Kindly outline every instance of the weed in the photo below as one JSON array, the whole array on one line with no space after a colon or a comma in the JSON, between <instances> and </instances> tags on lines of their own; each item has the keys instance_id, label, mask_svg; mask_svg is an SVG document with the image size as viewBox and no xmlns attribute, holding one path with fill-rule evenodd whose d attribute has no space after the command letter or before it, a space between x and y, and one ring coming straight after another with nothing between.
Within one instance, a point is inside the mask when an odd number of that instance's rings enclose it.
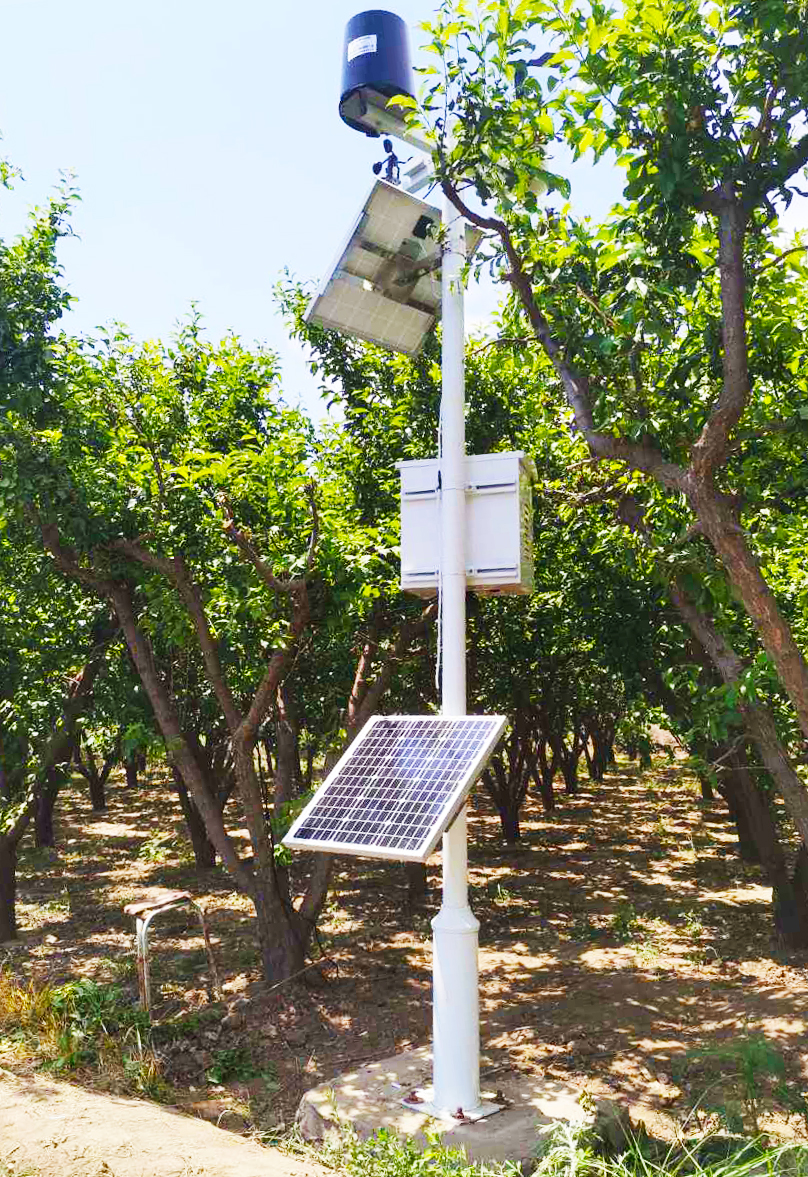
<instances>
[{"instance_id":1,"label":"weed","mask_svg":"<svg viewBox=\"0 0 808 1177\"><path fill-rule=\"evenodd\" d=\"M441 1148L438 1136L430 1137L427 1148L422 1151L409 1139L404 1139L384 1129L368 1140L360 1140L350 1129L345 1129L338 1135L329 1136L317 1155L328 1164L351 1177L447 1177L518 1177L521 1172L520 1166L513 1162L495 1162L484 1164L469 1161L464 1150Z\"/></svg>"},{"instance_id":2,"label":"weed","mask_svg":"<svg viewBox=\"0 0 808 1177\"><path fill-rule=\"evenodd\" d=\"M612 931L619 940L626 941L635 938L642 928L642 923L633 905L628 900L623 900L619 904L610 924Z\"/></svg>"},{"instance_id":3,"label":"weed","mask_svg":"<svg viewBox=\"0 0 808 1177\"><path fill-rule=\"evenodd\" d=\"M7 970L0 970L0 1041L9 1043L16 1053L35 1059L43 1069L63 1073L89 1068L119 1082L123 1088L158 1100L167 1098L170 1090L162 1077L159 1059L154 1052L148 1016L132 1005L120 986L104 984L85 978L57 987L20 984Z\"/></svg>"},{"instance_id":4,"label":"weed","mask_svg":"<svg viewBox=\"0 0 808 1177\"><path fill-rule=\"evenodd\" d=\"M38 905L38 909L41 914L50 917L69 916L71 912L71 899L70 894L67 888L63 887L59 895L51 897Z\"/></svg>"},{"instance_id":5,"label":"weed","mask_svg":"<svg viewBox=\"0 0 808 1177\"><path fill-rule=\"evenodd\" d=\"M619 1156L604 1155L602 1146L592 1132L579 1126L560 1124L551 1130L542 1142L532 1177L772 1177L787 1173L795 1177L803 1177L808 1171L808 1148L802 1145L771 1148L759 1139L740 1139L729 1137L704 1137L666 1145L650 1139L641 1133L629 1140L627 1148Z\"/></svg>"},{"instance_id":6,"label":"weed","mask_svg":"<svg viewBox=\"0 0 808 1177\"><path fill-rule=\"evenodd\" d=\"M218 1003L200 1008L192 1012L154 1024L152 1028L152 1036L154 1041L161 1042L172 1042L183 1038L196 1036L209 1025L220 1021L222 1014L222 1005Z\"/></svg>"},{"instance_id":7,"label":"weed","mask_svg":"<svg viewBox=\"0 0 808 1177\"><path fill-rule=\"evenodd\" d=\"M137 855L138 859L155 864L165 863L177 858L177 849L176 840L171 833L156 833L148 838L140 845Z\"/></svg>"},{"instance_id":8,"label":"weed","mask_svg":"<svg viewBox=\"0 0 808 1177\"><path fill-rule=\"evenodd\" d=\"M797 1177L808 1175L808 1148L802 1146L765 1147L759 1141L713 1138L720 1147L712 1147L710 1138L664 1146L641 1135L630 1141L627 1150L618 1156L604 1155L597 1139L583 1127L560 1123L542 1138L531 1177L767 1177L787 1173ZM318 1159L348 1177L514 1177L524 1171L516 1162L470 1162L463 1150L443 1148L437 1136L430 1136L426 1150L421 1151L411 1142L384 1130L368 1140L360 1140L346 1127L339 1133L330 1134L319 1150L298 1142L296 1150ZM285 1139L287 1147L295 1142Z\"/></svg>"},{"instance_id":9,"label":"weed","mask_svg":"<svg viewBox=\"0 0 808 1177\"><path fill-rule=\"evenodd\" d=\"M789 1079L785 1060L781 1052L762 1035L749 1035L716 1045L696 1048L687 1053L681 1071L691 1090L702 1089L694 1107L696 1118L701 1111L717 1116L719 1122L732 1132L752 1131L758 1133L759 1116L768 1108L774 1107L790 1115L801 1115L808 1127L808 1101L798 1085Z\"/></svg>"},{"instance_id":10,"label":"weed","mask_svg":"<svg viewBox=\"0 0 808 1177\"><path fill-rule=\"evenodd\" d=\"M698 941L701 939L704 933L704 927L697 911L691 909L684 913L682 919L684 931L688 939Z\"/></svg>"},{"instance_id":11,"label":"weed","mask_svg":"<svg viewBox=\"0 0 808 1177\"><path fill-rule=\"evenodd\" d=\"M92 980L84 978L50 990L50 1003L59 1029L57 1039L57 1055L47 1063L54 1070L73 1069L80 1065L97 1062L107 1041L131 1028L147 1031L148 1027L148 1016L123 998L123 992L119 986L99 984Z\"/></svg>"},{"instance_id":12,"label":"weed","mask_svg":"<svg viewBox=\"0 0 808 1177\"><path fill-rule=\"evenodd\" d=\"M496 905L506 906L517 898L513 893L498 883L495 890L493 901Z\"/></svg>"},{"instance_id":13,"label":"weed","mask_svg":"<svg viewBox=\"0 0 808 1177\"><path fill-rule=\"evenodd\" d=\"M248 1082L258 1076L259 1072L248 1049L244 1047L221 1048L213 1052L213 1062L206 1072L206 1078L210 1083L220 1085L232 1081Z\"/></svg>"},{"instance_id":14,"label":"weed","mask_svg":"<svg viewBox=\"0 0 808 1177\"><path fill-rule=\"evenodd\" d=\"M587 915L579 915L572 923L570 927L570 934L573 940L578 941L592 941L598 939L601 934L601 930L595 925Z\"/></svg>"},{"instance_id":15,"label":"weed","mask_svg":"<svg viewBox=\"0 0 808 1177\"><path fill-rule=\"evenodd\" d=\"M657 819L652 827L653 833L657 840L664 845L668 841L670 834L668 827L664 819L660 815Z\"/></svg>"}]
</instances>

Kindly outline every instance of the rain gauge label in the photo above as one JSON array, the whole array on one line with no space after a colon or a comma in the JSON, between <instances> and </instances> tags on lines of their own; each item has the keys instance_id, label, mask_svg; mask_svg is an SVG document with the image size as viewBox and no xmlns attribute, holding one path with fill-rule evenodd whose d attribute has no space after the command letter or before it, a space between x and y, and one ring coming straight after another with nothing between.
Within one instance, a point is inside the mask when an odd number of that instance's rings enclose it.
<instances>
[{"instance_id":1,"label":"rain gauge label","mask_svg":"<svg viewBox=\"0 0 808 1177\"><path fill-rule=\"evenodd\" d=\"M355 38L348 43L347 50L347 59L349 62L359 56L371 53L376 53L377 49L377 34L371 34Z\"/></svg>"}]
</instances>

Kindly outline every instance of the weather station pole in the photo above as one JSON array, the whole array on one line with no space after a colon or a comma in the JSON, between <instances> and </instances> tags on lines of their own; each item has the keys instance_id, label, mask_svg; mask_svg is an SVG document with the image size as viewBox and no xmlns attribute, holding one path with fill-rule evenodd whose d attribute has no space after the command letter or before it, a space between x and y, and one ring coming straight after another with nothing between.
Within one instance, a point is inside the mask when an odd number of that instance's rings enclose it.
<instances>
[{"instance_id":1,"label":"weather station pole","mask_svg":"<svg viewBox=\"0 0 808 1177\"><path fill-rule=\"evenodd\" d=\"M442 265L442 386L440 430L441 524L440 604L441 624L441 712L448 716L466 715L466 599L465 516L466 509L464 335L464 307L465 223L448 199L444 197L443 216L444 247ZM467 865L467 813L465 804L442 841L443 896L441 910L433 920L433 1109L444 1114L469 1113L480 1105L479 1072L478 923L468 904Z\"/></svg>"},{"instance_id":2,"label":"weather station pole","mask_svg":"<svg viewBox=\"0 0 808 1177\"><path fill-rule=\"evenodd\" d=\"M425 489L440 512L439 559L428 566L427 578L436 572L439 607L441 720L466 718L466 603L468 555L465 551L468 477L465 437L465 377L464 287L467 225L447 197L441 210L415 197L415 192L435 182L431 166L417 162L402 179L391 142L384 138L387 171L377 182L328 276L306 311L306 320L411 355L417 354L437 318L442 316L442 384L439 452L434 473L438 491ZM501 1109L494 1103L481 1103L479 1073L478 922L468 904L466 802L442 835L443 896L440 910L433 920L433 1085L404 1102L435 1117L476 1120ZM353 16L346 26L340 116L349 127L373 138L392 136L430 157L432 145L411 129L395 97L414 94L407 27L398 15L371 9ZM285 840L288 846L306 846L311 834L306 810ZM495 573L497 564L513 565L513 574L519 582L519 556L487 560ZM440 264L440 303L431 286ZM488 716L486 722L496 722L500 735L506 719ZM441 227L439 248L428 226ZM518 496L513 495L514 536L517 518ZM386 164L377 162L372 169L378 178ZM422 258L420 273L412 258ZM497 456L519 460L523 454Z\"/></svg>"}]
</instances>

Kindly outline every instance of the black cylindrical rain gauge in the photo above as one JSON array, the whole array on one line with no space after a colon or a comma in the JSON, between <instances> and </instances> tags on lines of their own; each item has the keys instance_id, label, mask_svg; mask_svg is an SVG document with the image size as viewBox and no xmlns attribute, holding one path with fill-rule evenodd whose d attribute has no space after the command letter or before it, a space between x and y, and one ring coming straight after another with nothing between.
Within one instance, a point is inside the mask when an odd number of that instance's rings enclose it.
<instances>
[{"instance_id":1,"label":"black cylindrical rain gauge","mask_svg":"<svg viewBox=\"0 0 808 1177\"><path fill-rule=\"evenodd\" d=\"M353 128L375 137L382 133L395 133L396 123L403 127L403 111L387 105L390 98L400 95L413 96L414 88L407 25L398 15L382 10L370 10L354 15L348 23L345 35L341 95L339 109L342 119Z\"/></svg>"}]
</instances>

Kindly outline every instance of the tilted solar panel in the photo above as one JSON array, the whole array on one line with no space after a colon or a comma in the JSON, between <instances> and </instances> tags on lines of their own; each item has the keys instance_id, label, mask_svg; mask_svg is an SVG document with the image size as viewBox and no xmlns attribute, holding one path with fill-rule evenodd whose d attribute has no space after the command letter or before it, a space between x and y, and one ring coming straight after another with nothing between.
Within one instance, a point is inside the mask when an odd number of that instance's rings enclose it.
<instances>
[{"instance_id":1,"label":"tilted solar panel","mask_svg":"<svg viewBox=\"0 0 808 1177\"><path fill-rule=\"evenodd\" d=\"M371 719L294 823L283 841L288 847L423 862L431 854L490 757L507 721L502 716L377 716Z\"/></svg>"}]
</instances>

